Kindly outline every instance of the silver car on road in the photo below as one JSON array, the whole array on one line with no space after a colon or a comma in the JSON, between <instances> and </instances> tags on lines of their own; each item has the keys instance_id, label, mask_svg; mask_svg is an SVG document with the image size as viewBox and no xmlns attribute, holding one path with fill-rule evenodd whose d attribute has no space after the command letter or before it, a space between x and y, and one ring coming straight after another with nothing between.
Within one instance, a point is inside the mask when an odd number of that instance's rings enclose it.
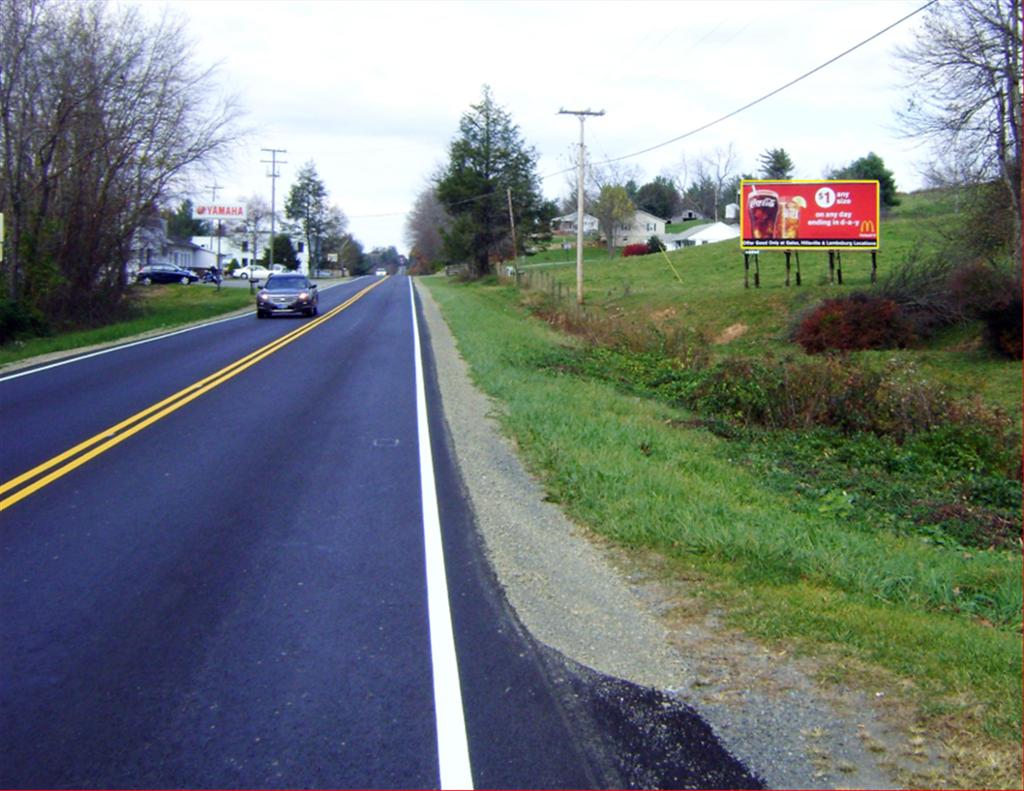
<instances>
[{"instance_id":1,"label":"silver car on road","mask_svg":"<svg viewBox=\"0 0 1024 791\"><path fill-rule=\"evenodd\" d=\"M308 280L304 275L292 273L271 275L258 293L256 305L257 318L266 318L277 313L301 314L312 317L318 314L318 298L317 285Z\"/></svg>"}]
</instances>

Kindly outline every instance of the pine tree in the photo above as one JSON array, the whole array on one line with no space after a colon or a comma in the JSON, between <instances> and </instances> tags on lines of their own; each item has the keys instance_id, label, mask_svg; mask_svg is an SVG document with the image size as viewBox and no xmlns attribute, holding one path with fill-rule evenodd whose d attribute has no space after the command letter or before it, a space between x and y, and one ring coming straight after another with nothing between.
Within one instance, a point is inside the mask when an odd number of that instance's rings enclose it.
<instances>
[{"instance_id":1,"label":"pine tree","mask_svg":"<svg viewBox=\"0 0 1024 791\"><path fill-rule=\"evenodd\" d=\"M551 206L542 199L536 172L538 153L524 142L509 113L495 102L489 87L484 85L480 103L473 105L460 121L459 136L450 144L449 161L436 182L436 194L451 218L451 224L444 233L446 257L453 262L469 261L473 274L479 278L489 272L492 259L507 254L511 235L507 191L511 189L518 247L522 250L524 241L550 221Z\"/></svg>"},{"instance_id":2,"label":"pine tree","mask_svg":"<svg viewBox=\"0 0 1024 791\"><path fill-rule=\"evenodd\" d=\"M762 177L768 179L791 179L794 168L793 163L785 149L781 148L769 149L762 153L759 159Z\"/></svg>"}]
</instances>

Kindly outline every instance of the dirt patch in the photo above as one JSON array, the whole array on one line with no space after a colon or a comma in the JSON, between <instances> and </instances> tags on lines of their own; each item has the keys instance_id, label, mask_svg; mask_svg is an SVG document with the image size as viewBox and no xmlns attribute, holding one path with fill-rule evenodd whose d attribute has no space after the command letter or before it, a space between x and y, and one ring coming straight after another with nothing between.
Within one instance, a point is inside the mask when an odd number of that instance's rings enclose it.
<instances>
[{"instance_id":1,"label":"dirt patch","mask_svg":"<svg viewBox=\"0 0 1024 791\"><path fill-rule=\"evenodd\" d=\"M673 320L678 316L678 311L673 306L665 309L651 313L650 318L652 322L660 326Z\"/></svg>"},{"instance_id":2,"label":"dirt patch","mask_svg":"<svg viewBox=\"0 0 1024 791\"><path fill-rule=\"evenodd\" d=\"M749 329L747 325L741 323L737 323L726 328L713 339L714 345L724 345L744 335Z\"/></svg>"}]
</instances>

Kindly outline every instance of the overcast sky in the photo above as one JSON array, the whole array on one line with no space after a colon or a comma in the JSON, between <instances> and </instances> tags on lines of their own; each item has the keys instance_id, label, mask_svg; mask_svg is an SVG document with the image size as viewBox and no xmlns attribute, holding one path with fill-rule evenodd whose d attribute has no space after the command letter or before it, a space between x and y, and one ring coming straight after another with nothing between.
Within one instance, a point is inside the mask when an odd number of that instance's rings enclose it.
<instances>
[{"instance_id":1,"label":"overcast sky","mask_svg":"<svg viewBox=\"0 0 1024 791\"><path fill-rule=\"evenodd\" d=\"M537 152L542 177L567 169L580 130L576 118L558 115L559 108L606 110L606 115L586 122L586 140L592 161L619 157L663 143L725 115L814 68L923 5L926 0L856 0L632 2L547 0L535 2L449 2L210 0L148 0L142 5L148 15L166 8L185 17L200 65L218 64L218 83L239 96L252 138L238 149L233 165L209 175L224 187L218 200L235 200L254 193L271 194L262 148L286 149L277 190L279 207L301 164L313 160L334 202L350 218L350 230L367 248L394 245L405 253L404 217L416 196L445 159L461 117L480 97L485 82ZM756 173L759 154L769 148L784 147L796 166L795 178L816 178L873 150L885 160L901 190L920 188L925 150L898 135L895 112L905 100L904 76L894 48L912 41L923 13L765 102L701 133L621 163L639 168L639 184L663 172L678 172L684 157L693 159L733 143L740 157L738 171ZM567 176L561 173L542 180L545 195L558 199L568 193Z\"/></svg>"}]
</instances>

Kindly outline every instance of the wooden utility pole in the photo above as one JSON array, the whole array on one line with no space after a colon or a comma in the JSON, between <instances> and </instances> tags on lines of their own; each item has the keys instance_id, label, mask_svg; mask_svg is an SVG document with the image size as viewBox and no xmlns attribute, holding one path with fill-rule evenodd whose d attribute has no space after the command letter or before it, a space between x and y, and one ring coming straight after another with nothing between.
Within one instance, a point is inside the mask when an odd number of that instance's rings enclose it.
<instances>
[{"instance_id":1,"label":"wooden utility pole","mask_svg":"<svg viewBox=\"0 0 1024 791\"><path fill-rule=\"evenodd\" d=\"M268 257L268 269L273 272L274 255L275 218L276 210L276 180L280 175L277 169L278 165L288 163L285 161L276 159L279 153L287 153L287 150L283 149L264 148L260 150L271 153L272 160L263 160L260 162L271 165L270 171L267 175L271 180L272 185L271 210L271 220L270 243Z\"/></svg>"},{"instance_id":2,"label":"wooden utility pole","mask_svg":"<svg viewBox=\"0 0 1024 791\"><path fill-rule=\"evenodd\" d=\"M513 209L512 204L511 189L507 187L507 195L509 215L513 252L513 265L517 281L518 283L518 256Z\"/></svg>"},{"instance_id":3,"label":"wooden utility pole","mask_svg":"<svg viewBox=\"0 0 1024 791\"><path fill-rule=\"evenodd\" d=\"M604 116L604 110L595 112L590 110L571 111L563 109L559 110L559 114L574 115L578 117L580 122L580 133L577 187L578 192L577 211L577 265L576 269L577 291L577 304L582 305L584 301L583 278L584 192L585 152L584 139L584 123L587 116Z\"/></svg>"}]
</instances>

